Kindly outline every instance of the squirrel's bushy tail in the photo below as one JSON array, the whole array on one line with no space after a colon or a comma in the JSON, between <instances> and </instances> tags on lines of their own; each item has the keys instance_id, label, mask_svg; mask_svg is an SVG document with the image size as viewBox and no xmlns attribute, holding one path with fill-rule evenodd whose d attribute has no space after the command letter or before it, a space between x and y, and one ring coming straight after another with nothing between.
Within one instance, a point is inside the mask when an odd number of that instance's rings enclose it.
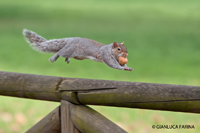
<instances>
[{"instance_id":1,"label":"squirrel's bushy tail","mask_svg":"<svg viewBox=\"0 0 200 133\"><path fill-rule=\"evenodd\" d=\"M40 36L32 31L30 31L26 29L23 30L23 35L24 35L27 42L36 50L42 52L50 52L54 53L59 51L64 45L64 40L61 41L63 42L59 45L58 43L61 43L57 40L50 40L48 41L44 38Z\"/></svg>"},{"instance_id":2,"label":"squirrel's bushy tail","mask_svg":"<svg viewBox=\"0 0 200 133\"><path fill-rule=\"evenodd\" d=\"M42 51L44 52L41 47L41 43L45 42L47 40L37 34L33 32L26 29L23 30L23 35L24 35L26 40L35 50Z\"/></svg>"}]
</instances>

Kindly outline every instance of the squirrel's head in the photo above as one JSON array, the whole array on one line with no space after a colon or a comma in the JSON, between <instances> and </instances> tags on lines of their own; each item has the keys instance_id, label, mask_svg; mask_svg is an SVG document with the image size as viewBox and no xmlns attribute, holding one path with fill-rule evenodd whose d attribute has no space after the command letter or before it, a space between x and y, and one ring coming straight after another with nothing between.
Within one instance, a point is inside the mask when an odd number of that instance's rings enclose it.
<instances>
[{"instance_id":1,"label":"squirrel's head","mask_svg":"<svg viewBox=\"0 0 200 133\"><path fill-rule=\"evenodd\" d=\"M121 56L126 58L128 55L127 49L124 45L124 42L120 43L118 43L114 42L112 46L112 55L116 58L114 59L118 60L118 57Z\"/></svg>"}]
</instances>

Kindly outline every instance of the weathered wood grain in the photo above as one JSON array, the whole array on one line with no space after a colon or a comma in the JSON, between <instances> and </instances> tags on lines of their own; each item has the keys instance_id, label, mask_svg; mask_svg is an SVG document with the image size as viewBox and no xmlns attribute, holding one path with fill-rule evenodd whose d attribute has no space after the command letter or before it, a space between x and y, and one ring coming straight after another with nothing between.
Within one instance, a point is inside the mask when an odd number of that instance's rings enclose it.
<instances>
[{"instance_id":1,"label":"weathered wood grain","mask_svg":"<svg viewBox=\"0 0 200 133\"><path fill-rule=\"evenodd\" d=\"M17 97L42 100L61 102L61 99L70 101L74 103L78 104L77 97L76 99L76 94L73 92L59 91L59 86L63 80L65 80L66 79L61 77L45 76L41 75L25 74L9 72L6 72L0 71L0 95L10 96Z\"/></svg>"},{"instance_id":2,"label":"weathered wood grain","mask_svg":"<svg viewBox=\"0 0 200 133\"><path fill-rule=\"evenodd\" d=\"M37 123L31 128L25 133L61 133L61 127L60 120L59 111L59 107L58 107L51 112L45 117Z\"/></svg>"},{"instance_id":3,"label":"weathered wood grain","mask_svg":"<svg viewBox=\"0 0 200 133\"><path fill-rule=\"evenodd\" d=\"M133 108L150 109L161 110L174 111L185 112L200 113L200 87L198 86L173 85L165 84L145 83L117 81L101 80L84 79L70 78L57 77L36 75L29 74L25 74L6 72L0 72L0 95L11 96L26 98L42 100L46 100L59 102L62 100L67 100L72 103L79 104L83 104L98 105L107 106L126 107Z\"/></svg>"},{"instance_id":4,"label":"weathered wood grain","mask_svg":"<svg viewBox=\"0 0 200 133\"><path fill-rule=\"evenodd\" d=\"M99 105L109 106L126 107L133 108L150 109L161 110L174 111L185 112L200 113L200 87L196 86L175 85L163 84L146 83L126 82L116 82L116 88L118 89L101 90L82 92L78 92L77 96L79 100L82 104ZM106 84L106 81L103 83Z\"/></svg>"},{"instance_id":5,"label":"weathered wood grain","mask_svg":"<svg viewBox=\"0 0 200 133\"><path fill-rule=\"evenodd\" d=\"M81 133L73 124L71 119L70 108L70 104L72 104L67 101L63 100L61 100L61 111L60 109L61 115L61 132L64 133Z\"/></svg>"},{"instance_id":6,"label":"weathered wood grain","mask_svg":"<svg viewBox=\"0 0 200 133\"><path fill-rule=\"evenodd\" d=\"M83 105L80 105L70 104L70 110L71 118L73 122L73 123L81 132L86 133L127 133L127 132L112 122L102 115L91 108L87 106Z\"/></svg>"}]
</instances>

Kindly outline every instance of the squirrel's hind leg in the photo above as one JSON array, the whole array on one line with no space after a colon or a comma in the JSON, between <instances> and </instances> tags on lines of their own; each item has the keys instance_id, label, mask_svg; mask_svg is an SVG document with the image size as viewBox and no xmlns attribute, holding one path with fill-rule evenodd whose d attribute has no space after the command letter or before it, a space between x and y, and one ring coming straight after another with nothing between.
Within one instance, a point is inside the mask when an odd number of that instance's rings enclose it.
<instances>
[{"instance_id":1,"label":"squirrel's hind leg","mask_svg":"<svg viewBox=\"0 0 200 133\"><path fill-rule=\"evenodd\" d=\"M49 57L49 61L53 63L53 62L57 60L59 56L57 52L55 55L50 58Z\"/></svg>"},{"instance_id":2,"label":"squirrel's hind leg","mask_svg":"<svg viewBox=\"0 0 200 133\"><path fill-rule=\"evenodd\" d=\"M70 59L69 58L65 58L65 63L66 61L69 65L70 62Z\"/></svg>"}]
</instances>

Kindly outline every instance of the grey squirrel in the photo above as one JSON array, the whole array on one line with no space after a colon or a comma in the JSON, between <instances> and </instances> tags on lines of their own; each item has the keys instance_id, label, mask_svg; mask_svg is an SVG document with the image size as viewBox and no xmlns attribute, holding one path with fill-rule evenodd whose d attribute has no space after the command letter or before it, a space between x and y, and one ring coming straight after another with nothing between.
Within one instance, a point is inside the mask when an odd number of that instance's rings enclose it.
<instances>
[{"instance_id":1,"label":"grey squirrel","mask_svg":"<svg viewBox=\"0 0 200 133\"><path fill-rule=\"evenodd\" d=\"M127 65L126 64L120 65L119 62L119 58L120 56L126 58L128 54L127 51L126 47L124 46L124 42L122 43L116 43L116 42L106 45L90 39L78 37L74 37L59 39L46 40L46 39L33 32L26 29L23 30L23 35L24 35L27 41L34 49L38 51L45 52L56 53L55 55L50 58L49 57L49 61L53 62L57 60L59 56L60 56L64 57L66 62L70 63L69 57L70 58L72 58L80 60L86 59L90 59L98 62L102 62L111 67L117 69L131 71L134 69L127 67Z\"/></svg>"}]
</instances>

